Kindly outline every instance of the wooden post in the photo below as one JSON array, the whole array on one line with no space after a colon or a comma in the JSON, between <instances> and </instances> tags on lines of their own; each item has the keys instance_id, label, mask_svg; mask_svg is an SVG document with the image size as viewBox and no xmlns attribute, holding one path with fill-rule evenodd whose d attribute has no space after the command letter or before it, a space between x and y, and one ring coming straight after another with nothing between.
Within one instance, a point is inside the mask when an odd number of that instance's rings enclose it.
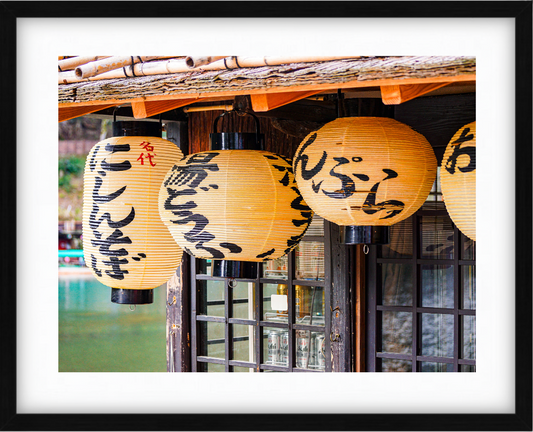
<instances>
[{"instance_id":1,"label":"wooden post","mask_svg":"<svg viewBox=\"0 0 533 432\"><path fill-rule=\"evenodd\" d=\"M352 345L353 337L352 294L350 273L352 256L352 247L340 243L339 226L330 222L331 264L332 298L331 309L331 332L330 337L332 356L332 372L352 372Z\"/></svg>"},{"instance_id":2,"label":"wooden post","mask_svg":"<svg viewBox=\"0 0 533 432\"><path fill-rule=\"evenodd\" d=\"M175 273L167 283L167 306L166 317L167 353L167 372L188 372L191 370L190 365L191 350L190 343L190 303L189 299L190 287L190 277L189 273L190 263L190 259L188 254L184 253L181 265L177 268ZM188 139L187 122L170 122L166 124L167 140L173 142L180 148L185 156L188 152Z\"/></svg>"},{"instance_id":3,"label":"wooden post","mask_svg":"<svg viewBox=\"0 0 533 432\"><path fill-rule=\"evenodd\" d=\"M358 245L354 247L355 251L355 266L354 275L355 281L354 285L355 291L355 312L354 316L355 324L354 347L355 355L354 368L355 372L362 372L366 371L365 353L366 313L365 279L365 255L363 251L363 245Z\"/></svg>"}]
</instances>

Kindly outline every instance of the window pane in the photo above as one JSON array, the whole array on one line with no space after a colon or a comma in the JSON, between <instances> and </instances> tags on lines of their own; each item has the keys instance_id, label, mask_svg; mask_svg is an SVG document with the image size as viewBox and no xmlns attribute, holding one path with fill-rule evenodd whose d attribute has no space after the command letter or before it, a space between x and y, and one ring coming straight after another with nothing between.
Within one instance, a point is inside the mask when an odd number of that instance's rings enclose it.
<instances>
[{"instance_id":1,"label":"window pane","mask_svg":"<svg viewBox=\"0 0 533 432\"><path fill-rule=\"evenodd\" d=\"M476 366L472 365L460 365L460 371L463 372L476 372Z\"/></svg>"},{"instance_id":2,"label":"window pane","mask_svg":"<svg viewBox=\"0 0 533 432\"><path fill-rule=\"evenodd\" d=\"M249 368L241 367L234 366L233 368L233 372L246 372L251 373L255 372L253 368Z\"/></svg>"},{"instance_id":3,"label":"window pane","mask_svg":"<svg viewBox=\"0 0 533 432\"><path fill-rule=\"evenodd\" d=\"M323 287L312 287L297 285L294 287L295 309L296 322L300 324L324 325L325 303L325 292Z\"/></svg>"},{"instance_id":4,"label":"window pane","mask_svg":"<svg viewBox=\"0 0 533 432\"><path fill-rule=\"evenodd\" d=\"M412 306L413 277L413 266L409 264L382 264L382 305L403 306Z\"/></svg>"},{"instance_id":5,"label":"window pane","mask_svg":"<svg viewBox=\"0 0 533 432\"><path fill-rule=\"evenodd\" d=\"M296 279L309 280L324 280L324 242L319 242L301 241L295 249L295 261L296 273L295 275Z\"/></svg>"},{"instance_id":6,"label":"window pane","mask_svg":"<svg viewBox=\"0 0 533 432\"><path fill-rule=\"evenodd\" d=\"M265 261L263 263L263 278L280 279L287 279L288 275L288 255L285 255L277 259Z\"/></svg>"},{"instance_id":7,"label":"window pane","mask_svg":"<svg viewBox=\"0 0 533 432\"><path fill-rule=\"evenodd\" d=\"M289 336L288 330L273 328L263 328L263 336L264 340L263 345L263 362L266 364L281 366L288 366Z\"/></svg>"},{"instance_id":8,"label":"window pane","mask_svg":"<svg viewBox=\"0 0 533 432\"><path fill-rule=\"evenodd\" d=\"M382 352L405 354L411 354L412 350L412 333L413 327L412 318L412 314L408 312L400 312L382 311Z\"/></svg>"},{"instance_id":9,"label":"window pane","mask_svg":"<svg viewBox=\"0 0 533 432\"><path fill-rule=\"evenodd\" d=\"M393 359L389 359L381 358L381 372L412 372L412 362L407 360Z\"/></svg>"},{"instance_id":10,"label":"window pane","mask_svg":"<svg viewBox=\"0 0 533 432\"><path fill-rule=\"evenodd\" d=\"M225 284L224 281L208 281L202 280L197 282L197 286L199 291L198 314L222 317L225 316L224 295Z\"/></svg>"},{"instance_id":11,"label":"window pane","mask_svg":"<svg viewBox=\"0 0 533 432\"><path fill-rule=\"evenodd\" d=\"M262 284L263 294L263 310L264 320L280 322L288 322L288 301L287 284Z\"/></svg>"},{"instance_id":12,"label":"window pane","mask_svg":"<svg viewBox=\"0 0 533 432\"><path fill-rule=\"evenodd\" d=\"M232 324L233 332L233 360L236 360L250 362L255 362L255 351L254 326L242 325Z\"/></svg>"},{"instance_id":13,"label":"window pane","mask_svg":"<svg viewBox=\"0 0 533 432\"><path fill-rule=\"evenodd\" d=\"M466 237L464 237L463 250L463 254L462 258L466 260L475 260L475 244L476 244L473 240Z\"/></svg>"},{"instance_id":14,"label":"window pane","mask_svg":"<svg viewBox=\"0 0 533 432\"><path fill-rule=\"evenodd\" d=\"M462 305L463 309L467 309L476 310L476 287L475 266L462 266L461 268L463 280L463 303Z\"/></svg>"},{"instance_id":15,"label":"window pane","mask_svg":"<svg viewBox=\"0 0 533 432\"><path fill-rule=\"evenodd\" d=\"M453 364L447 363L425 362L421 362L421 372L453 372Z\"/></svg>"},{"instance_id":16,"label":"window pane","mask_svg":"<svg viewBox=\"0 0 533 432\"><path fill-rule=\"evenodd\" d=\"M422 356L443 357L453 357L453 331L454 319L453 315L441 314L436 314L422 313Z\"/></svg>"},{"instance_id":17,"label":"window pane","mask_svg":"<svg viewBox=\"0 0 533 432\"><path fill-rule=\"evenodd\" d=\"M463 332L463 337L462 358L466 359L470 359L474 360L476 357L476 316L462 316Z\"/></svg>"},{"instance_id":18,"label":"window pane","mask_svg":"<svg viewBox=\"0 0 533 432\"><path fill-rule=\"evenodd\" d=\"M440 167L437 167L437 173L435 181L429 194L427 198L426 199L426 203L434 203L436 204L443 201L441 186L440 175Z\"/></svg>"},{"instance_id":19,"label":"window pane","mask_svg":"<svg viewBox=\"0 0 533 432\"><path fill-rule=\"evenodd\" d=\"M310 224L305 234L305 235L314 236L324 236L324 219L316 214L315 213Z\"/></svg>"},{"instance_id":20,"label":"window pane","mask_svg":"<svg viewBox=\"0 0 533 432\"><path fill-rule=\"evenodd\" d=\"M220 323L212 322L198 321L198 342L199 340L198 353L199 356L205 356L225 359L225 323Z\"/></svg>"},{"instance_id":21,"label":"window pane","mask_svg":"<svg viewBox=\"0 0 533 432\"><path fill-rule=\"evenodd\" d=\"M413 225L412 217L408 218L395 224L390 227L390 244L381 246L381 256L384 258L409 258L412 256L413 244L413 234L412 223Z\"/></svg>"},{"instance_id":22,"label":"window pane","mask_svg":"<svg viewBox=\"0 0 533 432\"><path fill-rule=\"evenodd\" d=\"M422 307L448 308L454 308L454 271L453 266L429 265L421 265L422 301Z\"/></svg>"},{"instance_id":23,"label":"window pane","mask_svg":"<svg viewBox=\"0 0 533 432\"><path fill-rule=\"evenodd\" d=\"M325 370L325 334L322 332L315 332L300 330L295 330L295 342L296 362L295 366L299 368L321 370Z\"/></svg>"},{"instance_id":24,"label":"window pane","mask_svg":"<svg viewBox=\"0 0 533 432\"><path fill-rule=\"evenodd\" d=\"M448 216L423 216L421 219L421 258L448 259L454 259L453 246L453 234L454 236L453 226L451 220Z\"/></svg>"},{"instance_id":25,"label":"window pane","mask_svg":"<svg viewBox=\"0 0 533 432\"><path fill-rule=\"evenodd\" d=\"M232 290L233 296L233 311L232 316L233 318L248 319L254 319L255 315L255 300L254 302L255 294L255 284L251 282L238 282Z\"/></svg>"},{"instance_id":26,"label":"window pane","mask_svg":"<svg viewBox=\"0 0 533 432\"><path fill-rule=\"evenodd\" d=\"M199 274L212 276L212 260L198 259L196 259L196 273Z\"/></svg>"},{"instance_id":27,"label":"window pane","mask_svg":"<svg viewBox=\"0 0 533 432\"><path fill-rule=\"evenodd\" d=\"M225 372L225 366L221 364L206 363L207 372Z\"/></svg>"}]
</instances>

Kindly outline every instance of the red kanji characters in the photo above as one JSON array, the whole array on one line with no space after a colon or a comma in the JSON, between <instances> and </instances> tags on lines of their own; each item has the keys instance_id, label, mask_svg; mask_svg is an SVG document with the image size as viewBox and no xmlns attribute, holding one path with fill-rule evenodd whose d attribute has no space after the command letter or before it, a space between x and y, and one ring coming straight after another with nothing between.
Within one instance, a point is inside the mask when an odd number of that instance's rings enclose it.
<instances>
[{"instance_id":1,"label":"red kanji characters","mask_svg":"<svg viewBox=\"0 0 533 432\"><path fill-rule=\"evenodd\" d=\"M154 149L154 147L148 142L144 141L138 145L142 146L142 148L146 150L147 154L141 153L138 159L136 160L141 162L141 165L144 165L144 157L146 157L152 167L156 165L156 163L152 161L152 158L156 156L156 154L151 154L151 153Z\"/></svg>"}]
</instances>

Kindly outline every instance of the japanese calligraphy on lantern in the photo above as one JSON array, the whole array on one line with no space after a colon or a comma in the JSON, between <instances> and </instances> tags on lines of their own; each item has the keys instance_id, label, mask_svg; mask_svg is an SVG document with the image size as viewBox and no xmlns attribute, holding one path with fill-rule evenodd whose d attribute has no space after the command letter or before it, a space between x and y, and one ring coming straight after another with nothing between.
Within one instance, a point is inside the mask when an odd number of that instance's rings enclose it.
<instances>
[{"instance_id":1,"label":"japanese calligraphy on lantern","mask_svg":"<svg viewBox=\"0 0 533 432\"><path fill-rule=\"evenodd\" d=\"M294 173L300 192L310 207L323 218L344 226L351 225L368 226L391 225L408 217L422 205L428 195L436 175L436 161L433 150L425 138L404 124L388 118L359 117L355 118L339 118L307 136L297 150L293 161Z\"/></svg>"},{"instance_id":2,"label":"japanese calligraphy on lantern","mask_svg":"<svg viewBox=\"0 0 533 432\"><path fill-rule=\"evenodd\" d=\"M87 158L84 177L83 230L83 244L85 260L99 281L108 286L115 288L148 289L159 286L171 277L181 258L181 251L160 219L158 212L158 194L160 185L166 173L182 156L178 148L171 142L155 137L114 137L96 144L91 150ZM139 148L144 156L144 163L139 163ZM158 155L157 163L153 159Z\"/></svg>"},{"instance_id":3,"label":"japanese calligraphy on lantern","mask_svg":"<svg viewBox=\"0 0 533 432\"><path fill-rule=\"evenodd\" d=\"M297 245L308 227L312 217L312 212L303 200L296 186L291 165L284 157L263 151L241 150L224 150L198 153L188 156L172 167L162 184L159 199L159 207L161 218L167 226L177 243L194 257L247 261L260 261L277 258L284 255Z\"/></svg>"},{"instance_id":4,"label":"japanese calligraphy on lantern","mask_svg":"<svg viewBox=\"0 0 533 432\"><path fill-rule=\"evenodd\" d=\"M464 126L456 132L450 141L445 151L440 172L442 193L444 201L451 218L461 232L472 240L476 240L476 121Z\"/></svg>"}]
</instances>

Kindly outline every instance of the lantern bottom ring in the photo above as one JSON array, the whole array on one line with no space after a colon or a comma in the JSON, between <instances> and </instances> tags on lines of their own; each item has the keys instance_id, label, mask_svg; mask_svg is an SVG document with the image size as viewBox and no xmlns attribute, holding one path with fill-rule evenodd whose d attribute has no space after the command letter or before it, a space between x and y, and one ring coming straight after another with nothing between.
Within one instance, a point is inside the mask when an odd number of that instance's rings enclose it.
<instances>
[{"instance_id":1,"label":"lantern bottom ring","mask_svg":"<svg viewBox=\"0 0 533 432\"><path fill-rule=\"evenodd\" d=\"M258 263L256 262L240 261L222 260L213 260L212 273L213 277L231 278L252 279L257 279Z\"/></svg>"},{"instance_id":2,"label":"lantern bottom ring","mask_svg":"<svg viewBox=\"0 0 533 432\"><path fill-rule=\"evenodd\" d=\"M119 304L128 304L132 305L143 304L153 304L153 289L141 289L143 290L130 289L112 288L111 293L111 302Z\"/></svg>"},{"instance_id":3,"label":"lantern bottom ring","mask_svg":"<svg viewBox=\"0 0 533 432\"><path fill-rule=\"evenodd\" d=\"M362 244L373 245L379 245L388 244L390 241L390 226L340 226L340 243L348 245Z\"/></svg>"}]
</instances>

